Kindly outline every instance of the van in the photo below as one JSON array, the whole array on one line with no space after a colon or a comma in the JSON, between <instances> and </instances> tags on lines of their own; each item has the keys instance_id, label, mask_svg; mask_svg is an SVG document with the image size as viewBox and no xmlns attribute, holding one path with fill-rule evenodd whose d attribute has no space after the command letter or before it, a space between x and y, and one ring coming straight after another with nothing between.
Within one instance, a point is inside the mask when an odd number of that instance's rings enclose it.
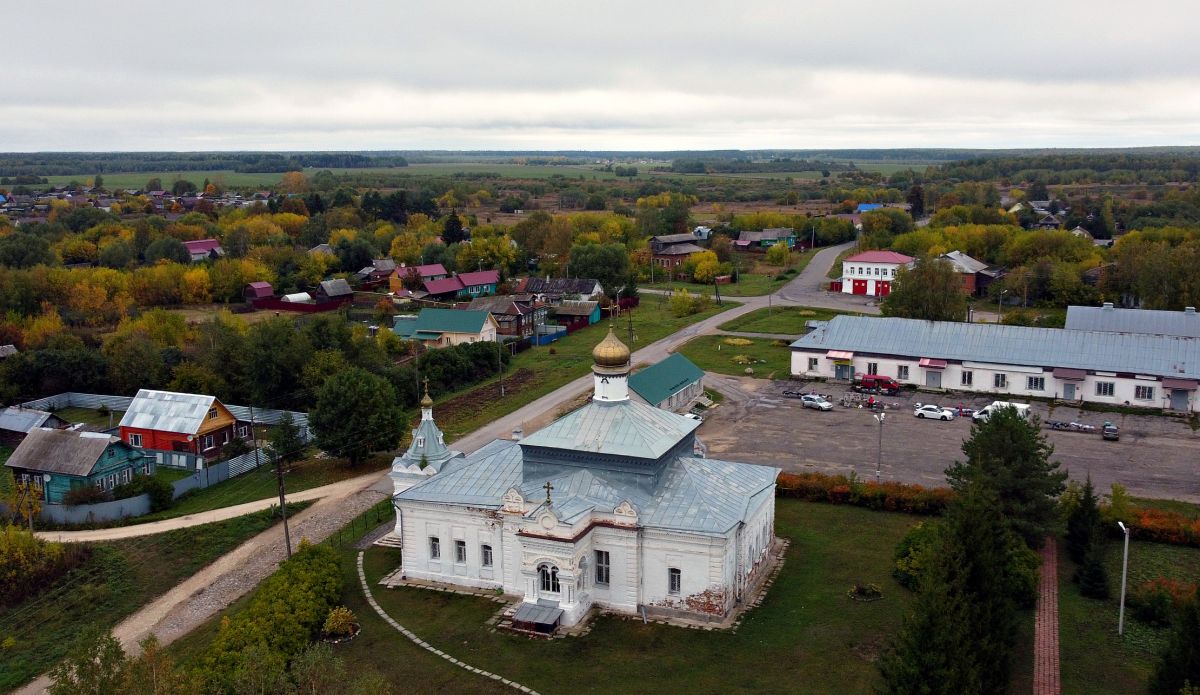
<instances>
[{"instance_id":1,"label":"van","mask_svg":"<svg viewBox=\"0 0 1200 695\"><path fill-rule=\"evenodd\" d=\"M973 414L973 419L978 422L987 421L990 416L1002 408L1013 408L1021 419L1028 419L1030 405L1003 401L995 401L990 404L980 409Z\"/></svg>"},{"instance_id":2,"label":"van","mask_svg":"<svg viewBox=\"0 0 1200 695\"><path fill-rule=\"evenodd\" d=\"M870 374L864 374L857 377L854 385L854 389L860 392L871 393L884 393L888 395L895 395L899 393L900 389L899 383L893 378L889 376Z\"/></svg>"}]
</instances>

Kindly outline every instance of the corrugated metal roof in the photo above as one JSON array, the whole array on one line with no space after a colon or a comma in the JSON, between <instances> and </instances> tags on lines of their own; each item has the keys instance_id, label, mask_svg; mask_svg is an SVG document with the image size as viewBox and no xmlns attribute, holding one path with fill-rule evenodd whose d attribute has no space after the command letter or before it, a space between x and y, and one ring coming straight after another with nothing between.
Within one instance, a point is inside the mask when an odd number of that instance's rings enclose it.
<instances>
[{"instance_id":1,"label":"corrugated metal roof","mask_svg":"<svg viewBox=\"0 0 1200 695\"><path fill-rule=\"evenodd\" d=\"M468 272L461 273L457 276L464 287L475 286L479 286L491 284L497 284L499 281L499 273L495 270L484 270L486 271Z\"/></svg>"},{"instance_id":2,"label":"corrugated metal roof","mask_svg":"<svg viewBox=\"0 0 1200 695\"><path fill-rule=\"evenodd\" d=\"M53 415L48 412L29 408L9 407L0 412L0 430L27 433L34 429L42 426Z\"/></svg>"},{"instance_id":3,"label":"corrugated metal roof","mask_svg":"<svg viewBox=\"0 0 1200 695\"><path fill-rule=\"evenodd\" d=\"M914 258L906 255L891 251L881 250L871 250L853 255L844 259L844 262L877 263L906 264L912 262Z\"/></svg>"},{"instance_id":4,"label":"corrugated metal roof","mask_svg":"<svg viewBox=\"0 0 1200 695\"><path fill-rule=\"evenodd\" d=\"M629 387L650 404L655 405L665 400L703 377L704 372L680 353L674 353L666 359L651 366L635 372L629 379Z\"/></svg>"},{"instance_id":5,"label":"corrugated metal roof","mask_svg":"<svg viewBox=\"0 0 1200 695\"><path fill-rule=\"evenodd\" d=\"M1043 367L1059 367L1177 377L1200 378L1200 339L1174 336L1042 328L976 323L936 322L914 319L838 316L791 344L792 348L823 352L831 349L871 353Z\"/></svg>"},{"instance_id":6,"label":"corrugated metal roof","mask_svg":"<svg viewBox=\"0 0 1200 695\"><path fill-rule=\"evenodd\" d=\"M446 332L476 334L482 330L491 315L488 311L480 310L465 310L430 308L425 308L419 313L413 331L434 334Z\"/></svg>"},{"instance_id":7,"label":"corrugated metal roof","mask_svg":"<svg viewBox=\"0 0 1200 695\"><path fill-rule=\"evenodd\" d=\"M353 291L348 282L342 278L337 279L322 281L320 287L327 297L332 297L352 295Z\"/></svg>"},{"instance_id":8,"label":"corrugated metal roof","mask_svg":"<svg viewBox=\"0 0 1200 695\"><path fill-rule=\"evenodd\" d=\"M159 431L187 434L196 434L216 400L213 396L141 389L131 403L120 422L120 426Z\"/></svg>"},{"instance_id":9,"label":"corrugated metal roof","mask_svg":"<svg viewBox=\"0 0 1200 695\"><path fill-rule=\"evenodd\" d=\"M941 258L950 262L959 273L973 274L984 270L989 266L960 251L956 250L942 254Z\"/></svg>"},{"instance_id":10,"label":"corrugated metal roof","mask_svg":"<svg viewBox=\"0 0 1200 695\"><path fill-rule=\"evenodd\" d=\"M522 443L526 445L646 459L658 459L700 424L695 420L634 401L607 403L591 402L525 438Z\"/></svg>"},{"instance_id":11,"label":"corrugated metal roof","mask_svg":"<svg viewBox=\"0 0 1200 695\"><path fill-rule=\"evenodd\" d=\"M1174 311L1118 308L1113 307L1069 306L1067 310L1065 329L1076 330L1150 334L1200 338L1200 316L1194 311Z\"/></svg>"}]
</instances>

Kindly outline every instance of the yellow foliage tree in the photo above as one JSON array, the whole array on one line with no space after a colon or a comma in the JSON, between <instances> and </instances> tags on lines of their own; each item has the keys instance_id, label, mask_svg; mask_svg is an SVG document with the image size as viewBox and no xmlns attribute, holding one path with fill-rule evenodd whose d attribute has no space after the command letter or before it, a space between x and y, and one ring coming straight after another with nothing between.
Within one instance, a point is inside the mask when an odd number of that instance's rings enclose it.
<instances>
[{"instance_id":1,"label":"yellow foliage tree","mask_svg":"<svg viewBox=\"0 0 1200 695\"><path fill-rule=\"evenodd\" d=\"M696 261L696 266L693 276L695 281L701 283L711 283L719 273L720 269L720 264L714 252L710 251L706 251L693 257Z\"/></svg>"},{"instance_id":2,"label":"yellow foliage tree","mask_svg":"<svg viewBox=\"0 0 1200 695\"><path fill-rule=\"evenodd\" d=\"M209 273L205 268L194 268L186 271L183 275L182 299L185 304L209 304L212 300L211 294L212 285Z\"/></svg>"},{"instance_id":3,"label":"yellow foliage tree","mask_svg":"<svg viewBox=\"0 0 1200 695\"><path fill-rule=\"evenodd\" d=\"M342 240L349 242L357 238L358 230L350 228L339 228L330 233L329 245L336 248Z\"/></svg>"},{"instance_id":4,"label":"yellow foliage tree","mask_svg":"<svg viewBox=\"0 0 1200 695\"><path fill-rule=\"evenodd\" d=\"M766 261L772 265L786 266L790 264L791 260L791 253L786 243L777 243L770 247L766 253Z\"/></svg>"},{"instance_id":5,"label":"yellow foliage tree","mask_svg":"<svg viewBox=\"0 0 1200 695\"><path fill-rule=\"evenodd\" d=\"M29 320L24 329L25 346L29 349L35 349L43 347L50 338L65 332L66 328L56 308L44 304L42 314Z\"/></svg>"},{"instance_id":6,"label":"yellow foliage tree","mask_svg":"<svg viewBox=\"0 0 1200 695\"><path fill-rule=\"evenodd\" d=\"M309 183L308 179L303 172L295 171L283 173L279 185L281 192L299 194L309 191Z\"/></svg>"},{"instance_id":7,"label":"yellow foliage tree","mask_svg":"<svg viewBox=\"0 0 1200 695\"><path fill-rule=\"evenodd\" d=\"M282 230L285 234L294 239L299 236L303 228L307 222L309 218L299 214L288 212L281 212L271 216L271 221Z\"/></svg>"},{"instance_id":8,"label":"yellow foliage tree","mask_svg":"<svg viewBox=\"0 0 1200 695\"><path fill-rule=\"evenodd\" d=\"M396 262L410 265L419 264L423 245L422 240L414 233L406 231L396 236L392 241L389 254Z\"/></svg>"}]
</instances>

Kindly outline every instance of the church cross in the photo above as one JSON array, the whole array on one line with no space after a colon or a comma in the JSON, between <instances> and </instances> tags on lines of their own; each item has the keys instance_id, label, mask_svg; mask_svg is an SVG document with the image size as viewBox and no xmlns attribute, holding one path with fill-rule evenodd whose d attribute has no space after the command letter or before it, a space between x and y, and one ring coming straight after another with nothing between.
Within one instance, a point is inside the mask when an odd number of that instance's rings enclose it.
<instances>
[{"instance_id":1,"label":"church cross","mask_svg":"<svg viewBox=\"0 0 1200 695\"><path fill-rule=\"evenodd\" d=\"M546 496L545 505L551 505L552 503L550 494L554 487L548 480L543 486L546 491Z\"/></svg>"}]
</instances>

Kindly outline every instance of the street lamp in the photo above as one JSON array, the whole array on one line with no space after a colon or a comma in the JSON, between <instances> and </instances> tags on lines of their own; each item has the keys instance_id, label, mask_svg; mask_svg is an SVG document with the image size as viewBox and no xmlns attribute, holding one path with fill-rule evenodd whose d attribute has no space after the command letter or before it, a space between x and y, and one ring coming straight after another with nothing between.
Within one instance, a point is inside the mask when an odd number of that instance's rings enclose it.
<instances>
[{"instance_id":1,"label":"street lamp","mask_svg":"<svg viewBox=\"0 0 1200 695\"><path fill-rule=\"evenodd\" d=\"M1003 289L1000 293L998 297L998 307L996 323L998 324L1001 323L1001 316L1002 318L1001 309L1002 302L1004 296L1008 293L1008 289Z\"/></svg>"},{"instance_id":2,"label":"street lamp","mask_svg":"<svg viewBox=\"0 0 1200 695\"><path fill-rule=\"evenodd\" d=\"M885 413L882 412L872 415L878 421L879 425L878 446L876 472L876 482L880 484L881 472L882 444L882 439L883 427L885 419Z\"/></svg>"},{"instance_id":3,"label":"street lamp","mask_svg":"<svg viewBox=\"0 0 1200 695\"><path fill-rule=\"evenodd\" d=\"M1119 616L1118 633L1119 637L1123 635L1124 614L1126 593L1128 562L1130 530L1123 522L1117 521L1118 525L1124 534L1124 548Z\"/></svg>"}]
</instances>

